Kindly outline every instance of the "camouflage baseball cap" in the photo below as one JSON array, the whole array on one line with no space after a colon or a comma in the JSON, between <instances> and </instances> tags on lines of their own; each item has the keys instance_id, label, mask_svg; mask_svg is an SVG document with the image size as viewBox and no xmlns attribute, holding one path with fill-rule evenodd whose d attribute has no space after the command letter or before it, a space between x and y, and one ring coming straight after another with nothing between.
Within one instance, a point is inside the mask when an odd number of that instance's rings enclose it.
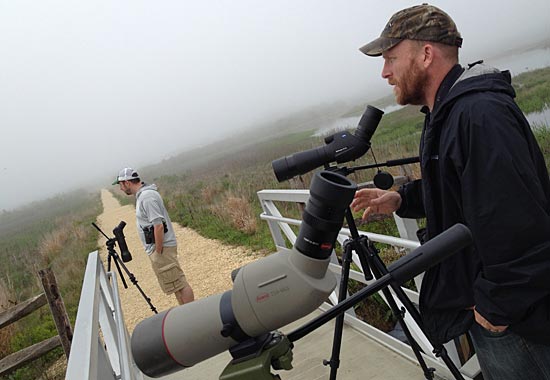
<instances>
[{"instance_id":1,"label":"camouflage baseball cap","mask_svg":"<svg viewBox=\"0 0 550 380\"><path fill-rule=\"evenodd\" d=\"M461 47L462 43L462 38L454 22L449 15L437 7L424 3L424 4L411 7L399 11L392 16L386 25L379 38L378 38L358 49L365 54L371 56L379 56L405 39L437 42L454 46Z\"/></svg>"}]
</instances>

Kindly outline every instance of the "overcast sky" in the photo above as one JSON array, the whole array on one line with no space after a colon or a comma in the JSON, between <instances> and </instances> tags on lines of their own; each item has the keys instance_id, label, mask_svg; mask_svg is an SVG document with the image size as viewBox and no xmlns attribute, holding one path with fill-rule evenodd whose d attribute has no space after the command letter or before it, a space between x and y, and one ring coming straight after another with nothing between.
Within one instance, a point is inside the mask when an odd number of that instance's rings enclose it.
<instances>
[{"instance_id":1,"label":"overcast sky","mask_svg":"<svg viewBox=\"0 0 550 380\"><path fill-rule=\"evenodd\" d=\"M395 11L419 3L410 1L302 0L213 1L203 0L108 0L70 1L0 0L0 210L9 209L74 188L90 179L107 175L113 177L121 167L155 163L174 154L221 138L231 132L320 103L359 98L368 101L389 88L380 76L381 59L365 57L357 48L378 36L389 18ZM453 17L464 38L462 62L472 61L525 41L550 37L550 0L515 1L433 1Z\"/></svg>"}]
</instances>

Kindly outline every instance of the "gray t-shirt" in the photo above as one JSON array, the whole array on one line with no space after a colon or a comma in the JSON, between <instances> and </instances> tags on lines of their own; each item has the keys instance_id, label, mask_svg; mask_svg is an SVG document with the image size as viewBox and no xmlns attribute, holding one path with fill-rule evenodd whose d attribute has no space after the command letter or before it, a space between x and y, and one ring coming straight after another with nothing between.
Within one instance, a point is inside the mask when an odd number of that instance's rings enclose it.
<instances>
[{"instance_id":1,"label":"gray t-shirt","mask_svg":"<svg viewBox=\"0 0 550 380\"><path fill-rule=\"evenodd\" d=\"M167 232L165 232L163 246L166 247L173 247L177 246L177 242L170 218L160 195L157 190L157 186L153 184L150 185L144 184L136 194L136 219L138 232L143 245L148 255L152 254L155 250L155 244L146 244L143 228L156 225L165 222L167 227Z\"/></svg>"}]
</instances>

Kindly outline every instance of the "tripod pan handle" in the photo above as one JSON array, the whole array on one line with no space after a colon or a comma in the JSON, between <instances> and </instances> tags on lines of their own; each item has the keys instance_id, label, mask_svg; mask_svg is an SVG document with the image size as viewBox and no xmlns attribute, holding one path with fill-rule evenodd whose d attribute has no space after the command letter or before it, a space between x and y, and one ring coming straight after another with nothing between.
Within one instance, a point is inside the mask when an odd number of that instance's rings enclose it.
<instances>
[{"instance_id":1,"label":"tripod pan handle","mask_svg":"<svg viewBox=\"0 0 550 380\"><path fill-rule=\"evenodd\" d=\"M473 240L470 230L463 224L458 223L416 249L407 255L396 261L388 267L388 270L395 281L400 284L414 277L460 250L465 248L472 244Z\"/></svg>"}]
</instances>

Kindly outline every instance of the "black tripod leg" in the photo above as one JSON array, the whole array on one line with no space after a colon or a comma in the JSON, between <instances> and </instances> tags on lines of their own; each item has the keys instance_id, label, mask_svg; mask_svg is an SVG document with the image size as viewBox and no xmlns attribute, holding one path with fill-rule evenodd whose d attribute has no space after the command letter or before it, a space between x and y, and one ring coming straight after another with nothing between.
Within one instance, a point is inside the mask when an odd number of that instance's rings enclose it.
<instances>
[{"instance_id":1,"label":"black tripod leg","mask_svg":"<svg viewBox=\"0 0 550 380\"><path fill-rule=\"evenodd\" d=\"M335 325L332 350L330 361L324 360L323 365L328 365L331 367L330 376L330 380L335 380L337 372L340 362L339 357L341 348L341 344L344 321L345 313L340 313L335 321ZM338 299L338 303L342 302L346 297L347 289L347 285L349 277L349 272L352 259L352 247L349 241L345 243L342 259L342 273L340 283Z\"/></svg>"},{"instance_id":2,"label":"black tripod leg","mask_svg":"<svg viewBox=\"0 0 550 380\"><path fill-rule=\"evenodd\" d=\"M138 282L133 273L131 273L124 263L119 261L120 259L118 255L113 255L116 264L121 278L125 288L127 287L125 280L121 272L120 264L124 270L132 283L138 290L142 296L146 301L154 313L157 314L157 311L155 307L152 303L150 298L146 295L142 289L138 284Z\"/></svg>"},{"instance_id":3,"label":"black tripod leg","mask_svg":"<svg viewBox=\"0 0 550 380\"><path fill-rule=\"evenodd\" d=\"M404 320L404 310L400 310L388 288L384 288L382 291L393 313L396 317L403 331L406 336L416 358L424 373L424 375L427 380L433 380L435 368L428 367L423 357L422 357L420 348L418 344L414 339Z\"/></svg>"},{"instance_id":4,"label":"black tripod leg","mask_svg":"<svg viewBox=\"0 0 550 380\"><path fill-rule=\"evenodd\" d=\"M108 256L107 262L108 262L107 272L110 272L111 270L111 261L112 259L111 254L109 251Z\"/></svg>"},{"instance_id":5,"label":"black tripod leg","mask_svg":"<svg viewBox=\"0 0 550 380\"><path fill-rule=\"evenodd\" d=\"M463 380L464 379L462 375L454 363L450 358L447 353L446 349L441 345L441 346L436 347L433 352L436 356L437 357L441 357L444 362L447 366L453 375L455 379L460 380L458 379Z\"/></svg>"},{"instance_id":6,"label":"black tripod leg","mask_svg":"<svg viewBox=\"0 0 550 380\"><path fill-rule=\"evenodd\" d=\"M150 307L151 310L156 314L158 313L156 307L152 304L151 299L147 296L139 285L137 280L133 274L131 272L127 271L129 277L131 281L136 287L142 296L146 301Z\"/></svg>"},{"instance_id":7,"label":"black tripod leg","mask_svg":"<svg viewBox=\"0 0 550 380\"><path fill-rule=\"evenodd\" d=\"M127 284L123 275L118 261L116 257L115 256L114 262L120 277L125 289L129 288L128 287Z\"/></svg>"},{"instance_id":8,"label":"black tripod leg","mask_svg":"<svg viewBox=\"0 0 550 380\"><path fill-rule=\"evenodd\" d=\"M395 293L397 297L403 304L406 310L408 310L411 316L423 332L424 330L420 314L413 303L406 295L402 288L397 284L391 282L390 286ZM434 353L437 357L441 357L445 364L456 380L464 380L462 375L454 363L449 357L444 347L443 346L434 347ZM384 275L388 273L387 269L385 265L378 255L371 255L372 260L374 263L373 267L380 273ZM415 345L418 351L420 350L417 342L413 338L412 342L407 334L407 336L416 356ZM404 320L402 325L404 333L406 333ZM389 292L387 288L383 290Z\"/></svg>"},{"instance_id":9,"label":"black tripod leg","mask_svg":"<svg viewBox=\"0 0 550 380\"><path fill-rule=\"evenodd\" d=\"M411 316L423 332L424 330L420 315L413 304L407 297L403 290L396 284L389 285L390 286L404 305L406 309L410 312ZM464 380L462 375L458 369L455 364L450 358L447 353L446 349L441 345L434 348L433 352L436 356L441 358L444 362L449 370L453 375L456 380Z\"/></svg>"}]
</instances>

